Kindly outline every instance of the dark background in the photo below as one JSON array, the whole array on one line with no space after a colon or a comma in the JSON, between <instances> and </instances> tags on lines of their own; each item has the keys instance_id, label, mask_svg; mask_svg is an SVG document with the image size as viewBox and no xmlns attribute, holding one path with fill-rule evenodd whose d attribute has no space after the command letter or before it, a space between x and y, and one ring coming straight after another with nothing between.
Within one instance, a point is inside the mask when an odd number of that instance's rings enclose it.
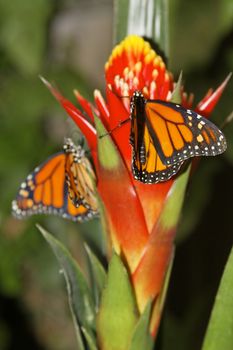
<instances>
[{"instance_id":1,"label":"dark background","mask_svg":"<svg viewBox=\"0 0 233 350\"><path fill-rule=\"evenodd\" d=\"M35 223L39 222L65 242L79 260L84 259L79 255L80 237L87 234L94 240L98 240L99 224L97 220L83 225L74 224L55 217L35 217L25 221L18 221L11 217L11 201L15 196L20 183L32 169L53 153L60 150L64 137L70 134L70 125L65 114L38 78L39 74L56 83L67 97L75 101L71 91L77 87L84 95L92 100L92 90L99 87L104 93L104 66L112 47L112 1L86 1L70 0L66 1L30 0L8 2L0 0L0 194L0 350L26 349L41 350L67 350L76 348L75 337L66 299L66 292L58 266L50 250L35 228ZM228 143L228 151L220 157L202 160L189 186L177 238L176 256L164 315L158 341L158 348L165 350L199 350L222 271L232 244L233 152L233 123L224 129ZM194 1L176 0L170 5L170 67L176 78L182 68L187 92L194 92L196 104L210 87L216 88L233 68L233 4L231 0ZM220 125L233 109L232 91L233 85L231 80L212 117L216 124Z\"/></svg>"}]
</instances>

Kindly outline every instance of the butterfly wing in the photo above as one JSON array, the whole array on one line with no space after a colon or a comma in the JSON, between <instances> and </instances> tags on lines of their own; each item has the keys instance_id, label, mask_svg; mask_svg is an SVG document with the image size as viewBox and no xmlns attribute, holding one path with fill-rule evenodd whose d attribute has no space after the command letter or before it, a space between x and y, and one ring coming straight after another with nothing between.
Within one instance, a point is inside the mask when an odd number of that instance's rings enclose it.
<instances>
[{"instance_id":1,"label":"butterfly wing","mask_svg":"<svg viewBox=\"0 0 233 350\"><path fill-rule=\"evenodd\" d=\"M194 156L214 156L223 153L227 147L225 137L215 124L193 111L182 107L181 105L162 101L152 101L148 100L145 105L146 121L147 127L163 163L168 165L182 161Z\"/></svg>"},{"instance_id":2,"label":"butterfly wing","mask_svg":"<svg viewBox=\"0 0 233 350\"><path fill-rule=\"evenodd\" d=\"M176 174L185 160L194 156L213 156L224 152L226 148L226 141L222 132L211 122L193 111L188 110L177 104L158 100L145 100L143 96L140 92L136 92L133 97L131 103L131 143L133 147L133 156L132 169L135 178L146 183L154 183L166 181Z\"/></svg>"},{"instance_id":3,"label":"butterfly wing","mask_svg":"<svg viewBox=\"0 0 233 350\"><path fill-rule=\"evenodd\" d=\"M147 125L144 125L143 132L143 137L142 142L136 137L137 133L131 132L131 143L133 146L133 154L132 169L134 178L145 183L156 183L169 180L173 176L177 173L181 166L182 166L183 162L173 163L175 164L167 165L163 164L148 129ZM137 148L135 147L137 144Z\"/></svg>"},{"instance_id":4,"label":"butterfly wing","mask_svg":"<svg viewBox=\"0 0 233 350\"><path fill-rule=\"evenodd\" d=\"M77 207L74 206L68 194L68 185L65 180L65 167L66 155L62 152L52 156L45 162L34 170L21 185L16 200L13 201L12 206L13 213L16 217L21 218L35 214L45 213L46 214L55 214L76 221L83 221L92 217L93 213L91 209L87 208L82 204Z\"/></svg>"},{"instance_id":5,"label":"butterfly wing","mask_svg":"<svg viewBox=\"0 0 233 350\"><path fill-rule=\"evenodd\" d=\"M85 156L85 152L81 146L75 146L71 139L66 139L64 146L64 150L66 154L66 161L65 168L66 180L68 184L69 191L69 195L72 201L75 206L82 204L86 207L97 213L98 207L95 184L96 182L96 177L91 164L87 157Z\"/></svg>"}]
</instances>

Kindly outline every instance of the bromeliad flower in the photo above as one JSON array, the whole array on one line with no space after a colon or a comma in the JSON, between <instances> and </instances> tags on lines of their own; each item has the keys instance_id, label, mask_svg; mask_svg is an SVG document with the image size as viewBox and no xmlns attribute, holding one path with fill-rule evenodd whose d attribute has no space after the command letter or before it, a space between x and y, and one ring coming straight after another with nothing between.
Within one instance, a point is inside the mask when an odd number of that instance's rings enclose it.
<instances>
[{"instance_id":1,"label":"bromeliad flower","mask_svg":"<svg viewBox=\"0 0 233 350\"><path fill-rule=\"evenodd\" d=\"M198 115L198 112L208 117L218 101L227 83L227 78L215 92L209 91L193 112L186 109L192 107L193 95L187 95L180 81L176 84L163 59L155 51L150 43L140 37L132 35L128 37L115 47L105 67L106 79L106 101L97 89L94 93L94 106L77 91L75 93L80 109L63 97L59 91L43 79L45 83L70 116L75 122L85 137L90 149L95 169L98 195L101 201L99 208L107 232L108 244L108 256L110 260L113 250L124 263L128 272L135 299L131 306L132 315L128 324L129 329L123 341L128 344L132 336L132 332L141 315L149 312L150 333L155 337L161 314L167 282L173 256L173 242L189 173L190 166L186 166L177 176L173 176L188 157L184 156L188 152L190 158L198 143L208 144L208 155L214 155L213 145L221 141L221 152L225 147L224 138L218 129ZM97 337L102 350L116 349L110 345L113 334L117 335L116 323L117 313L124 310L116 310L117 306L110 307L111 297L114 293L112 275L118 276L116 267L113 262L110 266L107 288L103 292L97 318ZM166 162L162 159L163 141L167 136L163 122L153 124L153 113L159 115L158 108L162 110L160 117L169 112L166 129L175 132L176 138L171 137L166 144L175 146L179 143L184 157L180 160L178 154L167 155ZM153 173L156 161L156 172L160 177L158 181L145 181L143 164L147 164L146 173ZM193 124L199 133L195 135L195 144L190 140ZM156 141L152 134L151 128L156 131L158 124L161 134ZM171 174L169 161L177 169ZM155 147L155 142L160 142L161 151ZM179 123L172 123L175 117L180 118ZM152 305L152 312L148 311L148 305ZM132 170L132 147L133 151L133 173ZM150 186L142 182L151 182Z\"/></svg>"},{"instance_id":2,"label":"bromeliad flower","mask_svg":"<svg viewBox=\"0 0 233 350\"><path fill-rule=\"evenodd\" d=\"M193 100L193 95L187 95L180 83L174 83L172 75L167 69L163 59L155 52L150 43L140 37L132 35L128 37L115 47L105 67L106 77L106 102L98 90L94 91L95 106L91 105L77 90L75 95L82 110L78 109L47 82L46 83L52 92L75 122L87 139L94 162L97 176L98 190L104 205L104 217L107 224L110 252L112 247L124 259L130 272L140 312L144 310L149 299L157 300L161 292L166 272L173 253L173 242L175 231L182 202L186 179L181 187L181 178L173 178L163 183L148 185L143 184L134 179L131 170L132 149L129 141L130 133L130 123L125 122L130 118L130 99L135 91L142 91L144 99L168 101L179 103L186 108L191 108ZM227 83L227 78L214 93L211 89L194 110L208 117L218 101ZM151 328L155 334L158 316L155 311L154 319L151 324Z\"/></svg>"}]
</instances>

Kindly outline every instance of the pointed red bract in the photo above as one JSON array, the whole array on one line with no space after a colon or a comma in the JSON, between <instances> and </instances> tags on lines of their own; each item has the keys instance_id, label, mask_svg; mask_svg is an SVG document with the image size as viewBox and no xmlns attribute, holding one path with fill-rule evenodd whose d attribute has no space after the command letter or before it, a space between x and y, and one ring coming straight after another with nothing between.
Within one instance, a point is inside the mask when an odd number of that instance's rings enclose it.
<instances>
[{"instance_id":1,"label":"pointed red bract","mask_svg":"<svg viewBox=\"0 0 233 350\"><path fill-rule=\"evenodd\" d=\"M108 130L109 122L110 114L107 106L105 102L103 97L102 96L100 91L99 90L95 90L94 93L95 102L97 107L99 111L99 115L103 123Z\"/></svg>"},{"instance_id":2,"label":"pointed red bract","mask_svg":"<svg viewBox=\"0 0 233 350\"><path fill-rule=\"evenodd\" d=\"M220 86L213 92L213 89L209 90L206 95L203 99L204 100L200 101L195 110L202 115L206 117L208 117L211 113L215 107L221 96L227 84L230 79L232 74L229 74Z\"/></svg>"},{"instance_id":3,"label":"pointed red bract","mask_svg":"<svg viewBox=\"0 0 233 350\"><path fill-rule=\"evenodd\" d=\"M96 135L96 131L94 127L84 116L81 111L68 100L62 96L60 92L54 87L45 79L41 77L41 79L54 96L62 106L80 129L86 139L93 157L93 160L96 161L96 150L97 144Z\"/></svg>"},{"instance_id":4,"label":"pointed red bract","mask_svg":"<svg viewBox=\"0 0 233 350\"><path fill-rule=\"evenodd\" d=\"M98 169L99 180L98 185L98 190L105 207L105 213L108 226L108 230L111 236L112 245L117 253L124 257L124 259L131 272L135 269L139 262L143 253L146 244L148 240L149 233L147 227L141 204L130 178L127 170L122 161L121 161L117 168L110 171L100 166Z\"/></svg>"},{"instance_id":5,"label":"pointed red bract","mask_svg":"<svg viewBox=\"0 0 233 350\"><path fill-rule=\"evenodd\" d=\"M93 110L97 115L98 111L98 110L94 108L94 106L90 104L90 102L85 99L80 93L78 90L74 90L74 94L77 99L78 103L79 103L83 110L90 119L91 119L92 123L94 123L94 117Z\"/></svg>"}]
</instances>

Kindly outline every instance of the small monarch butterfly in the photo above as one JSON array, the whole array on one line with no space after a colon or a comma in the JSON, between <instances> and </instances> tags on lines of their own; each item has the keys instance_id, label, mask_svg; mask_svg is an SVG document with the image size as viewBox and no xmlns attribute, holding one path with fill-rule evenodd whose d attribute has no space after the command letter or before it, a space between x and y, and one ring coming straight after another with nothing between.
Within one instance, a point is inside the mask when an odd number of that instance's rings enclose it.
<instances>
[{"instance_id":1,"label":"small monarch butterfly","mask_svg":"<svg viewBox=\"0 0 233 350\"><path fill-rule=\"evenodd\" d=\"M130 135L130 142L133 148L132 165L132 170L134 178L144 183L156 183L168 180L177 173L185 160L191 157L198 156L214 156L223 153L227 147L226 140L223 134L213 123L191 110L186 109L179 104L157 100L145 99L143 95L140 91L135 91L131 98L130 109L131 130Z\"/></svg>"},{"instance_id":2,"label":"small monarch butterfly","mask_svg":"<svg viewBox=\"0 0 233 350\"><path fill-rule=\"evenodd\" d=\"M65 167L65 171L66 181L68 185L68 190L70 198L75 206L84 205L87 209L91 209L92 211L97 212L98 208L97 204L97 200L95 192L95 187L96 177L90 162L86 156L85 157L85 152L80 145L76 147L71 139L66 139L64 144L63 149L66 155Z\"/></svg>"},{"instance_id":3,"label":"small monarch butterfly","mask_svg":"<svg viewBox=\"0 0 233 350\"><path fill-rule=\"evenodd\" d=\"M92 218L97 215L98 211L97 206L97 199L95 196L95 189L94 185L95 177L94 172L88 159L86 158L85 153L81 146L75 146L71 139L66 139L63 147L63 151L52 156L32 172L21 185L17 197L12 203L12 210L14 215L18 218L23 218L23 217L41 213L48 214L55 214L74 221L84 221Z\"/></svg>"}]
</instances>

